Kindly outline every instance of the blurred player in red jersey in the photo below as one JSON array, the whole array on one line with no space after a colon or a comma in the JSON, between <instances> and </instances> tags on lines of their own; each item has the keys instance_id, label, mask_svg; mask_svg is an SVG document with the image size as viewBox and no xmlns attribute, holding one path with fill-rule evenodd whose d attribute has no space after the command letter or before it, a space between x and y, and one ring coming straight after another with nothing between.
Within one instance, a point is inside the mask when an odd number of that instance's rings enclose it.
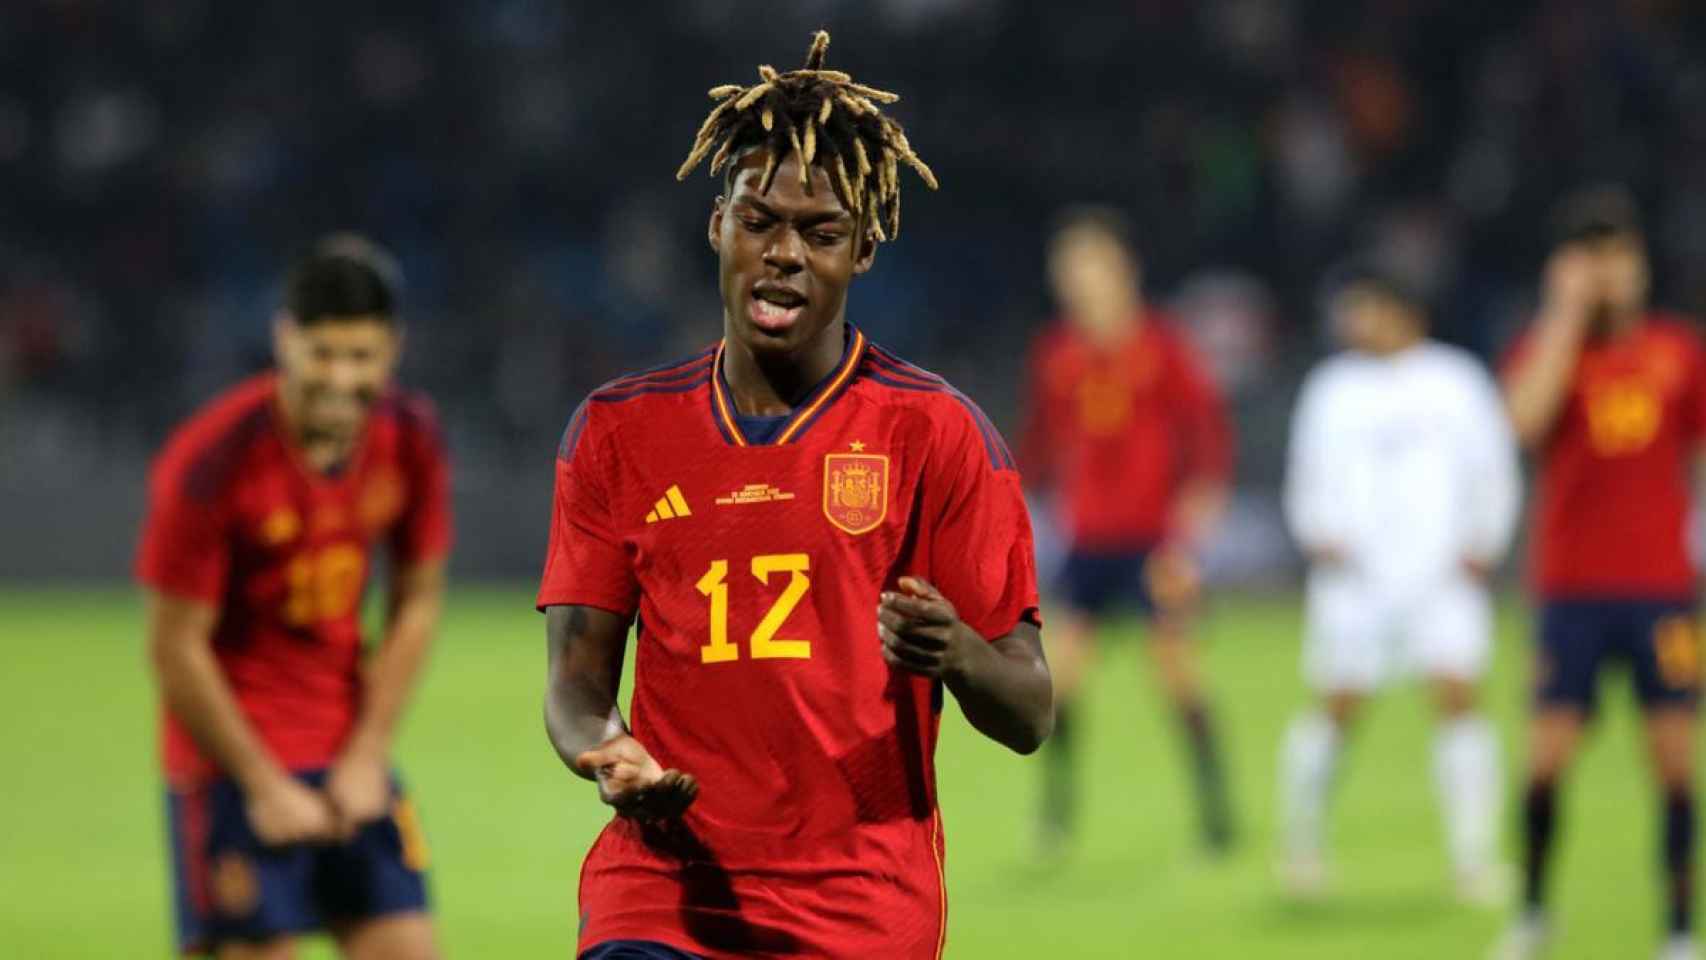
<instances>
[{"instance_id":1,"label":"blurred player in red jersey","mask_svg":"<svg viewBox=\"0 0 1706 960\"><path fill-rule=\"evenodd\" d=\"M387 255L356 237L332 237L294 268L274 330L277 372L249 379L212 401L176 431L154 465L137 575L149 591L149 644L164 707L163 741L180 947L225 958L293 957L296 936L322 928L355 960L413 960L438 956L423 882L426 855L415 814L389 767L392 738L439 620L450 537L447 463L430 406L390 385L401 344L395 268ZM393 564L384 639L365 657L358 615L375 544L385 544Z\"/></svg>"},{"instance_id":2,"label":"blurred player in red jersey","mask_svg":"<svg viewBox=\"0 0 1706 960\"><path fill-rule=\"evenodd\" d=\"M1706 350L1688 326L1648 308L1649 267L1633 199L1614 187L1581 193L1566 203L1559 217L1559 241L1547 266L1540 315L1513 350L1506 372L1506 398L1517 434L1537 459L1539 473L1534 523L1534 584L1541 608L1526 806L1525 893L1522 914L1494 955L1513 960L1541 955L1549 937L1545 908L1546 874L1556 828L1558 787L1594 709L1600 671L1617 661L1627 664L1644 714L1655 779L1662 801L1664 867L1669 897L1668 940L1660 955L1667 960L1698 957L1692 927L1695 827L1693 727L1702 671L1696 617L1696 571L1687 546L1691 471L1706 439Z\"/></svg>"},{"instance_id":3,"label":"blurred player in red jersey","mask_svg":"<svg viewBox=\"0 0 1706 960\"><path fill-rule=\"evenodd\" d=\"M1123 219L1111 210L1085 209L1065 217L1049 249L1049 273L1063 320L1038 337L1031 358L1031 396L1021 453L1029 486L1054 498L1067 548L1056 599L1062 610L1051 614L1050 657L1056 684L1056 727L1044 776L1042 838L1045 853L1054 853L1070 836L1075 798L1073 702L1093 651L1092 641L1099 619L1133 608L1152 621L1151 647L1167 694L1177 711L1191 752L1204 840L1211 850L1224 850L1232 840L1233 822L1217 743L1191 630L1200 592L1196 558L1223 509L1232 461L1230 429L1213 382L1166 315L1144 303L1140 263Z\"/></svg>"},{"instance_id":4,"label":"blurred player in red jersey","mask_svg":"<svg viewBox=\"0 0 1706 960\"><path fill-rule=\"evenodd\" d=\"M1016 470L1002 440L975 405L941 379L876 346L844 316L848 288L899 229L899 166L935 180L879 105L896 99L822 67L829 35L816 34L803 71L761 69L758 86L724 86L680 175L709 155L726 191L714 203L707 237L719 260L723 340L681 362L619 379L593 392L572 417L560 449L549 551L538 603L546 612L549 656L545 719L555 749L618 812L588 853L580 880L582 958L809 956L815 958L938 958L946 935L945 847L932 761L946 689L979 731L1021 753L1035 751L1051 730L1050 680L1041 648L1031 534ZM635 689L628 719L616 705L627 632L637 622Z\"/></svg>"}]
</instances>

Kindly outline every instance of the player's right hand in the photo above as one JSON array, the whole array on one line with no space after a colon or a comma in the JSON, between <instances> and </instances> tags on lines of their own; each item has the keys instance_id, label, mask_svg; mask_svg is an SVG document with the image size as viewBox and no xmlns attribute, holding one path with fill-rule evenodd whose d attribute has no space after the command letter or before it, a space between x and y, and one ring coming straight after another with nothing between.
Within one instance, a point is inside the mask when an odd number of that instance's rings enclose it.
<instances>
[{"instance_id":1,"label":"player's right hand","mask_svg":"<svg viewBox=\"0 0 1706 960\"><path fill-rule=\"evenodd\" d=\"M275 846L330 841L337 831L337 819L331 804L325 795L286 775L277 778L258 790L251 791L246 798L246 812L251 827L259 841L265 846Z\"/></svg>"},{"instance_id":2,"label":"player's right hand","mask_svg":"<svg viewBox=\"0 0 1706 960\"><path fill-rule=\"evenodd\" d=\"M1600 280L1596 264L1590 252L1567 245L1555 253L1547 263L1544 292L1544 305L1547 313L1562 320L1585 325L1592 315L1594 306L1600 295Z\"/></svg>"},{"instance_id":3,"label":"player's right hand","mask_svg":"<svg viewBox=\"0 0 1706 960\"><path fill-rule=\"evenodd\" d=\"M1335 543L1325 543L1309 548L1306 552L1307 561L1313 566L1321 568L1334 568L1343 566L1349 562L1349 552L1341 546Z\"/></svg>"},{"instance_id":4,"label":"player's right hand","mask_svg":"<svg viewBox=\"0 0 1706 960\"><path fill-rule=\"evenodd\" d=\"M665 770L638 741L628 734L622 734L576 757L576 765L582 772L596 776L601 799L616 809L619 815L649 822L680 817L696 798L699 788L695 777L675 769Z\"/></svg>"}]
</instances>

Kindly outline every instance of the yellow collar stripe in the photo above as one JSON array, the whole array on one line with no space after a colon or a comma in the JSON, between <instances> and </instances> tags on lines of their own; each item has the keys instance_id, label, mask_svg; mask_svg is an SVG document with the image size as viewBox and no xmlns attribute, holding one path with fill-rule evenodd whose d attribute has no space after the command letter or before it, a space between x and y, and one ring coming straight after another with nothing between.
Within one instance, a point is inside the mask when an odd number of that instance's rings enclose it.
<instances>
[{"instance_id":1,"label":"yellow collar stripe","mask_svg":"<svg viewBox=\"0 0 1706 960\"><path fill-rule=\"evenodd\" d=\"M712 394L716 411L726 431L738 446L747 446L746 440L733 416L729 402L724 393L724 379L722 371L723 357L726 344L719 344L714 363L712 382Z\"/></svg>"},{"instance_id":2,"label":"yellow collar stripe","mask_svg":"<svg viewBox=\"0 0 1706 960\"><path fill-rule=\"evenodd\" d=\"M803 429L804 425L834 397L835 397L850 378L859 365L865 344L865 338L862 332L855 327L854 341L841 368L837 373L827 389L823 391L815 401L797 414L775 442L779 444L788 443Z\"/></svg>"}]
</instances>

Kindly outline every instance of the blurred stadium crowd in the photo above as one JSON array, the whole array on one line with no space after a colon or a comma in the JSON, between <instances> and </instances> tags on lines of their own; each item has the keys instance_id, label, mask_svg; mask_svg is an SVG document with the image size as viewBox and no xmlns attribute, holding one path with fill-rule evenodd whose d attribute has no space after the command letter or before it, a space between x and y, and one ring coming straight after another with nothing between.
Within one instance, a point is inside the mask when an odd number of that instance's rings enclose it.
<instances>
[{"instance_id":1,"label":"blurred stadium crowd","mask_svg":"<svg viewBox=\"0 0 1706 960\"><path fill-rule=\"evenodd\" d=\"M1025 342L1049 313L1041 256L1049 222L1064 204L1117 204L1138 224L1153 296L1174 308L1212 356L1239 412L1241 481L1258 490L1277 483L1289 399L1302 366L1324 346L1317 302L1322 273L1349 253L1373 253L1433 295L1441 335L1492 356L1531 304L1549 206L1582 181L1617 179L1632 185L1647 210L1662 304L1689 310L1706 300L1706 8L1678 0L1455 2L1451 0L1139 0L1043 4L1004 0L888 0L867 4L714 0L644 5L498 0L489 3L157 0L23 0L0 7L0 467L46 487L73 482L90 464L142 463L172 422L223 384L263 363L282 265L328 229L359 228L393 247L408 274L409 380L437 396L462 465L540 473L570 408L587 389L629 367L678 355L717 336L714 262L701 240L714 184L670 179L704 110L703 88L744 78L754 58L793 53L820 24L835 33L833 60L904 94L896 112L944 184L938 195L909 194L906 233L854 292L851 315L879 340L952 378L1015 430Z\"/></svg>"}]
</instances>

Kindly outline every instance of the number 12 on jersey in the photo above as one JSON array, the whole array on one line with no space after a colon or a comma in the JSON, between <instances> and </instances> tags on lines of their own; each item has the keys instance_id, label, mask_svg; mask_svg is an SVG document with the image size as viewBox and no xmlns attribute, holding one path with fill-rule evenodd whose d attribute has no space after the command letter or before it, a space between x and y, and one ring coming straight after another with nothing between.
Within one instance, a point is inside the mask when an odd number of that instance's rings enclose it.
<instances>
[{"instance_id":1,"label":"number 12 on jersey","mask_svg":"<svg viewBox=\"0 0 1706 960\"><path fill-rule=\"evenodd\" d=\"M778 639L777 635L792 612L810 588L808 554L796 553L753 556L750 562L751 575L762 584L770 585L772 573L789 573L789 579L781 592L747 640L753 659L809 659L812 645L806 640ZM728 583L729 560L715 560L696 584L698 591L709 599L709 643L701 648L701 663L712 664L739 660L740 647L729 640L728 605L730 587Z\"/></svg>"}]
</instances>

